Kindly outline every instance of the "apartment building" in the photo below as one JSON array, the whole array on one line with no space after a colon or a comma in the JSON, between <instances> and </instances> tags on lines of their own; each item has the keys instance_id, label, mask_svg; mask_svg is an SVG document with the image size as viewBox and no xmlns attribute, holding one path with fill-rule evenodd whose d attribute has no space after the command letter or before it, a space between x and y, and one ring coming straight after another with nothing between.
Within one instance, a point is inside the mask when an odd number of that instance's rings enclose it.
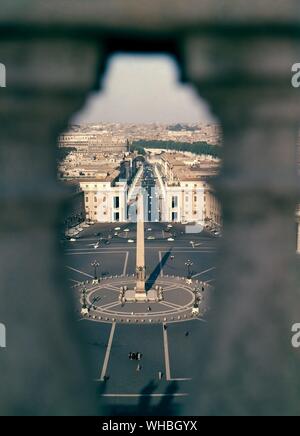
<instances>
[{"instance_id":1,"label":"apartment building","mask_svg":"<svg viewBox=\"0 0 300 436\"><path fill-rule=\"evenodd\" d=\"M201 163L193 164L187 163L188 157L183 153L164 153L155 157L153 162L155 166L156 175L158 179L158 184L160 188L160 199L161 217L162 221L184 222L196 222L204 225L210 223L220 225L222 221L221 214L221 207L215 195L212 185L213 178L218 174L218 164L208 161L204 161Z\"/></svg>"},{"instance_id":2,"label":"apartment building","mask_svg":"<svg viewBox=\"0 0 300 436\"><path fill-rule=\"evenodd\" d=\"M125 222L127 219L127 181L119 181L119 175L120 173L118 168L114 168L113 170L104 170L101 174L99 171L95 177L90 179L88 178L80 180L80 187L84 193L85 211L87 218L93 221L106 223L115 222Z\"/></svg>"}]
</instances>

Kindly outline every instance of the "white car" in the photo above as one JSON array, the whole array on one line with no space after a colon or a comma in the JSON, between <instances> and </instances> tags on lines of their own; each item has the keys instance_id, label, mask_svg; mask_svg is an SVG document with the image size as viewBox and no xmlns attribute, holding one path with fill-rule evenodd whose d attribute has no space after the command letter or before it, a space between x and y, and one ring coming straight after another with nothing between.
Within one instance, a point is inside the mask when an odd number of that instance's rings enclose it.
<instances>
[{"instance_id":1,"label":"white car","mask_svg":"<svg viewBox=\"0 0 300 436\"><path fill-rule=\"evenodd\" d=\"M127 233L131 231L130 230L129 228L125 228L127 229L123 229L125 230L123 231Z\"/></svg>"},{"instance_id":2,"label":"white car","mask_svg":"<svg viewBox=\"0 0 300 436\"><path fill-rule=\"evenodd\" d=\"M170 242L174 242L175 241L174 238L168 238L167 241Z\"/></svg>"},{"instance_id":3,"label":"white car","mask_svg":"<svg viewBox=\"0 0 300 436\"><path fill-rule=\"evenodd\" d=\"M74 238L71 238L70 241L71 242L75 242L78 241Z\"/></svg>"},{"instance_id":4,"label":"white car","mask_svg":"<svg viewBox=\"0 0 300 436\"><path fill-rule=\"evenodd\" d=\"M148 228L147 231L150 232L152 231L152 228Z\"/></svg>"},{"instance_id":5,"label":"white car","mask_svg":"<svg viewBox=\"0 0 300 436\"><path fill-rule=\"evenodd\" d=\"M168 224L167 226L168 228L172 228L174 226L172 224Z\"/></svg>"},{"instance_id":6,"label":"white car","mask_svg":"<svg viewBox=\"0 0 300 436\"><path fill-rule=\"evenodd\" d=\"M119 227L114 228L115 231L120 231L122 229Z\"/></svg>"},{"instance_id":7,"label":"white car","mask_svg":"<svg viewBox=\"0 0 300 436\"><path fill-rule=\"evenodd\" d=\"M149 236L148 235L147 240L154 240L157 239L153 236Z\"/></svg>"},{"instance_id":8,"label":"white car","mask_svg":"<svg viewBox=\"0 0 300 436\"><path fill-rule=\"evenodd\" d=\"M128 239L128 243L133 243L136 242L132 239Z\"/></svg>"}]
</instances>

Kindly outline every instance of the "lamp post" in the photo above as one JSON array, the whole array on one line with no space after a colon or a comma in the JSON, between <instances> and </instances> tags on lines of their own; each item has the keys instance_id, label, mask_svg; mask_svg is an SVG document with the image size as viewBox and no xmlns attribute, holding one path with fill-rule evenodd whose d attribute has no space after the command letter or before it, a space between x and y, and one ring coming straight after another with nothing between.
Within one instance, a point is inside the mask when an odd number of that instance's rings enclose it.
<instances>
[{"instance_id":1,"label":"lamp post","mask_svg":"<svg viewBox=\"0 0 300 436\"><path fill-rule=\"evenodd\" d=\"M83 288L82 293L82 309L86 309L87 307L86 292L86 288Z\"/></svg>"},{"instance_id":2,"label":"lamp post","mask_svg":"<svg viewBox=\"0 0 300 436\"><path fill-rule=\"evenodd\" d=\"M100 263L95 260L91 265L94 269L94 279L97 280L98 280L97 268L98 269L100 265Z\"/></svg>"},{"instance_id":3,"label":"lamp post","mask_svg":"<svg viewBox=\"0 0 300 436\"><path fill-rule=\"evenodd\" d=\"M185 262L185 266L187 267L187 278L190 279L191 279L192 274L191 269L192 265L193 267L193 262L191 260L187 260L187 262Z\"/></svg>"}]
</instances>

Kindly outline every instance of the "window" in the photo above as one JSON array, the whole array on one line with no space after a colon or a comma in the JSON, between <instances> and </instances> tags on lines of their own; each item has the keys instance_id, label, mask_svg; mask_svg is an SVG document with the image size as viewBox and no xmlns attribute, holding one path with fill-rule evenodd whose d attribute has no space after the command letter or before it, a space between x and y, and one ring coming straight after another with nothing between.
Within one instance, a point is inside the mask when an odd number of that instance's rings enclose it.
<instances>
[{"instance_id":1,"label":"window","mask_svg":"<svg viewBox=\"0 0 300 436\"><path fill-rule=\"evenodd\" d=\"M119 196L115 196L117 197L114 197L114 208L117 209L120 207L120 200Z\"/></svg>"},{"instance_id":2,"label":"window","mask_svg":"<svg viewBox=\"0 0 300 436\"><path fill-rule=\"evenodd\" d=\"M178 198L177 196L173 196L172 199L172 208L174 208L178 207Z\"/></svg>"},{"instance_id":3,"label":"window","mask_svg":"<svg viewBox=\"0 0 300 436\"><path fill-rule=\"evenodd\" d=\"M89 197L87 197L85 199L87 203L89 201Z\"/></svg>"},{"instance_id":4,"label":"window","mask_svg":"<svg viewBox=\"0 0 300 436\"><path fill-rule=\"evenodd\" d=\"M97 202L97 197L94 197L94 202Z\"/></svg>"}]
</instances>

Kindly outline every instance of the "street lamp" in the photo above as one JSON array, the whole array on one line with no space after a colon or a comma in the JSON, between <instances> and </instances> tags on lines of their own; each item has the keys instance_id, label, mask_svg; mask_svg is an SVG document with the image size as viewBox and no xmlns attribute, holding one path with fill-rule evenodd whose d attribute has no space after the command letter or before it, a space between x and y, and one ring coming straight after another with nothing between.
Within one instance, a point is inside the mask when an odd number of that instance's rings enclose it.
<instances>
[{"instance_id":1,"label":"street lamp","mask_svg":"<svg viewBox=\"0 0 300 436\"><path fill-rule=\"evenodd\" d=\"M185 266L187 267L187 278L190 279L191 279L192 274L191 269L192 265L193 267L193 262L191 260L187 260L187 262L185 262Z\"/></svg>"},{"instance_id":2,"label":"street lamp","mask_svg":"<svg viewBox=\"0 0 300 436\"><path fill-rule=\"evenodd\" d=\"M100 265L100 263L95 260L91 265L94 269L94 279L97 280L98 280L97 268L98 269Z\"/></svg>"}]
</instances>

